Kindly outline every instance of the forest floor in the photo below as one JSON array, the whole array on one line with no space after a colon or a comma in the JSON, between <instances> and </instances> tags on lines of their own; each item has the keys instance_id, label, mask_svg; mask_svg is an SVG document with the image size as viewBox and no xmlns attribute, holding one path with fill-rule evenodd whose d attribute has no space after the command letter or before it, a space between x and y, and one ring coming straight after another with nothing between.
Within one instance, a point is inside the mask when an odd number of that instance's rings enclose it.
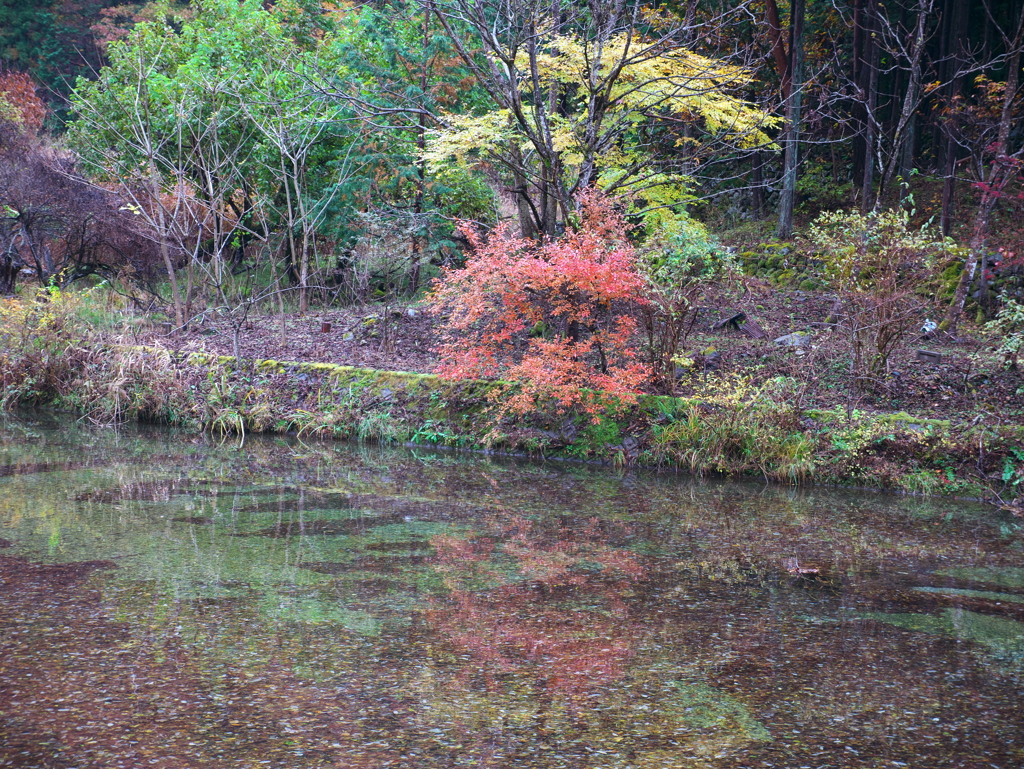
<instances>
[{"instance_id":1,"label":"forest floor","mask_svg":"<svg viewBox=\"0 0 1024 769\"><path fill-rule=\"evenodd\" d=\"M994 349L995 340L980 327L962 321L958 337L942 334L924 337L916 330L926 320L923 316L891 356L888 374L867 391L852 389L849 375L850 345L843 331L827 323L835 298L827 292L773 289L758 294L705 296L682 353L693 361L681 369L675 395L686 396L720 386L723 381L747 377L753 386L782 375L797 381L792 397L804 407L869 412L906 412L917 417L949 420L955 424L985 421L989 423L1024 423L1024 372L1005 369ZM394 306L386 310L370 304L363 308L341 308L285 316L283 340L281 315L251 316L239 330L238 349L243 358L301 362L321 362L384 370L435 373L439 320L417 305ZM208 318L183 332L166 335L151 333L146 340L174 350L234 355L233 328L229 318ZM730 326L717 330L715 324L741 311L765 333L756 339ZM808 334L809 344L799 347L776 344L776 339L793 333ZM919 351L938 354L940 359L922 360Z\"/></svg>"}]
</instances>

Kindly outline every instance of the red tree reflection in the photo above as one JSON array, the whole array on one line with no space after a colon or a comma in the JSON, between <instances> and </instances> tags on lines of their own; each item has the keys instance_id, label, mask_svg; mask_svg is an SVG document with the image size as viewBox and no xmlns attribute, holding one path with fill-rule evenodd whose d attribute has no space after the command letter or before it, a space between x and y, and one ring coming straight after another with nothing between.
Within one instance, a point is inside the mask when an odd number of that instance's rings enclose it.
<instances>
[{"instance_id":1,"label":"red tree reflection","mask_svg":"<svg viewBox=\"0 0 1024 769\"><path fill-rule=\"evenodd\" d=\"M437 552L435 565L451 592L449 601L428 612L428 621L454 649L462 664L453 682L455 689L482 687L494 694L511 680L531 683L543 711L556 702L564 704L574 721L588 695L623 676L639 638L621 594L646 574L635 553L603 544L607 537L594 518L581 528L562 525L555 532L545 531L525 518L516 517L505 523L495 522L487 536L472 537L440 536L431 540Z\"/></svg>"}]
</instances>

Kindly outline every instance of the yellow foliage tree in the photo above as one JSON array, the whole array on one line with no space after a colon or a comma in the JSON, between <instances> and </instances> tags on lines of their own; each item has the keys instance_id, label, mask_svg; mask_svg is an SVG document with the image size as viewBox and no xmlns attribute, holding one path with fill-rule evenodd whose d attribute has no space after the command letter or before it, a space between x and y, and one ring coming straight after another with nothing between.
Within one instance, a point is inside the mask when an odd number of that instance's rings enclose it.
<instances>
[{"instance_id":1,"label":"yellow foliage tree","mask_svg":"<svg viewBox=\"0 0 1024 769\"><path fill-rule=\"evenodd\" d=\"M477 114L446 115L428 143L425 159L437 168L449 163L499 165L511 178L524 235L556 234L561 224L573 214L573 199L581 189L596 186L613 195L636 195L657 206L685 200L694 168L725 148L751 148L772 145L766 131L778 122L738 95L752 84L748 69L698 53L685 43L697 29L692 16L657 12L645 3L593 0L588 4L545 0L426 0L431 11L438 17L463 60L491 101L490 110Z\"/></svg>"}]
</instances>

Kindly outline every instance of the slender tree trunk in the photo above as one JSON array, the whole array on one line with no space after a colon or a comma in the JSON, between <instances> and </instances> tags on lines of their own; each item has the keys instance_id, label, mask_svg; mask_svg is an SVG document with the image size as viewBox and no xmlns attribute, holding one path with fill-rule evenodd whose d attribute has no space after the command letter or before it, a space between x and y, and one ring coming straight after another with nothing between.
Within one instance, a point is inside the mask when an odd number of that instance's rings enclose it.
<instances>
[{"instance_id":1,"label":"slender tree trunk","mask_svg":"<svg viewBox=\"0 0 1024 769\"><path fill-rule=\"evenodd\" d=\"M301 175L303 171L300 166L298 158L292 157L292 182L295 188L295 197L298 210L302 236L301 237L299 274L300 288L300 304L299 309L301 313L305 313L308 309L309 300L310 244L312 233L311 223L305 209L305 203L302 197L302 190Z\"/></svg>"},{"instance_id":2,"label":"slender tree trunk","mask_svg":"<svg viewBox=\"0 0 1024 769\"><path fill-rule=\"evenodd\" d=\"M865 23L864 0L853 0L853 33L851 59L851 73L852 81L858 92L862 92L863 66L865 43ZM857 128L852 139L853 150L852 179L862 179L866 154L864 144L864 129L866 121L863 99L858 96L851 106L851 113Z\"/></svg>"},{"instance_id":3,"label":"slender tree trunk","mask_svg":"<svg viewBox=\"0 0 1024 769\"><path fill-rule=\"evenodd\" d=\"M291 271L294 277L299 282L300 311L302 311L305 289L301 276L301 268L297 261L297 252L294 229L295 225L295 205L292 199L292 182L286 169L284 152L282 151L280 156L281 170L281 178L284 183L286 210L286 216L288 255Z\"/></svg>"},{"instance_id":4,"label":"slender tree trunk","mask_svg":"<svg viewBox=\"0 0 1024 769\"><path fill-rule=\"evenodd\" d=\"M426 182L425 162L422 158L426 148L427 120L425 112L421 111L417 117L416 134L416 144L419 158L416 163L416 192L413 205L414 221L414 229L410 243L411 257L409 293L415 295L419 288L422 254L422 244L418 229L424 203ZM419 85L421 104L426 109L426 96L429 85L428 80L428 72L431 68L429 59L424 58L420 71ZM430 13L423 13L422 36L422 43L424 54L428 53L430 32Z\"/></svg>"},{"instance_id":5,"label":"slender tree trunk","mask_svg":"<svg viewBox=\"0 0 1024 769\"><path fill-rule=\"evenodd\" d=\"M764 187L764 176L763 172L764 162L764 153L760 150L753 152L752 175L752 193L751 204L753 217L756 219L761 219L764 213L765 202Z\"/></svg>"},{"instance_id":6,"label":"slender tree trunk","mask_svg":"<svg viewBox=\"0 0 1024 769\"><path fill-rule=\"evenodd\" d=\"M521 236L528 239L534 239L538 232L539 220L537 216L530 197L530 184L527 176L522 169L523 163L522 153L517 144L513 140L510 147L510 153L512 157L514 192L519 218Z\"/></svg>"},{"instance_id":7,"label":"slender tree trunk","mask_svg":"<svg viewBox=\"0 0 1024 769\"><path fill-rule=\"evenodd\" d=\"M160 242L160 252L166 268L171 288L175 311L175 321L177 329L183 328L185 324L182 302L173 261L171 257L167 241L167 225L165 212L159 196L160 190L155 162L150 157L150 176L151 192L158 219Z\"/></svg>"},{"instance_id":8,"label":"slender tree trunk","mask_svg":"<svg viewBox=\"0 0 1024 769\"><path fill-rule=\"evenodd\" d=\"M956 144L951 135L944 136L945 152L945 166L943 174L943 183L940 222L941 231L943 236L949 236L951 231L955 189Z\"/></svg>"},{"instance_id":9,"label":"slender tree trunk","mask_svg":"<svg viewBox=\"0 0 1024 769\"><path fill-rule=\"evenodd\" d=\"M974 277L980 256L988 234L990 217L1003 187L1008 179L1003 179L1001 184L997 177L1006 170L999 168L998 158L993 164L993 168L988 183L997 185L998 189L986 187L982 194L980 202L974 218L971 240L967 257L949 308L941 326L944 330L955 332L965 303L968 289Z\"/></svg>"},{"instance_id":10,"label":"slender tree trunk","mask_svg":"<svg viewBox=\"0 0 1024 769\"><path fill-rule=\"evenodd\" d=\"M790 92L787 101L787 126L783 174L778 227L778 238L787 239L792 236L793 224L793 212L795 203L800 131L803 65L804 0L793 0L791 8L790 29L790 59L789 74Z\"/></svg>"},{"instance_id":11,"label":"slender tree trunk","mask_svg":"<svg viewBox=\"0 0 1024 769\"><path fill-rule=\"evenodd\" d=\"M275 292L277 301L279 317L279 342L282 348L287 344L287 326L284 300L283 279L287 275L286 271L279 271L278 266L279 260L273 259L273 252L271 252L271 268L275 283Z\"/></svg>"}]
</instances>

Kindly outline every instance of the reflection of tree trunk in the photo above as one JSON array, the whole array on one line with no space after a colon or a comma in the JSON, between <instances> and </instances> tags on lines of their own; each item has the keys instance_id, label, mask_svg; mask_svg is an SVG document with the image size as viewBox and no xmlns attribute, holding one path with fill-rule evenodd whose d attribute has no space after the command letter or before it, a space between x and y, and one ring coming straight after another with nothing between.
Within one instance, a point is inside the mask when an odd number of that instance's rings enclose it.
<instances>
[{"instance_id":1,"label":"reflection of tree trunk","mask_svg":"<svg viewBox=\"0 0 1024 769\"><path fill-rule=\"evenodd\" d=\"M790 91L787 101L787 126L782 189L781 193L778 230L778 238L787 239L792 235L800 133L803 56L804 0L793 0L791 9L790 30L790 50L789 87Z\"/></svg>"}]
</instances>

